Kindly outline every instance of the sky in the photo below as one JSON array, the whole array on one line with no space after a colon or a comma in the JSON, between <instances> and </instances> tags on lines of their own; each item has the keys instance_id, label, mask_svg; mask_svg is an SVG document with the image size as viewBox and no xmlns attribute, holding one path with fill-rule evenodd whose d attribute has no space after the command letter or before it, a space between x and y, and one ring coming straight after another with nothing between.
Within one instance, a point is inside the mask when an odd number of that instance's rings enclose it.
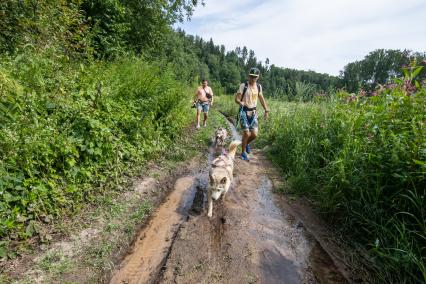
<instances>
[{"instance_id":1,"label":"sky","mask_svg":"<svg viewBox=\"0 0 426 284\"><path fill-rule=\"evenodd\" d=\"M216 45L225 45L227 51L244 46L255 51L256 57L264 62L269 57L270 63L280 67L314 71L334 75L338 75L346 64L357 60L361 60L370 52L380 48L389 49L406 49L422 52L426 52L426 0L287 0L205 0L205 6L198 6L195 10L191 20L177 25L189 34L202 36L206 41L212 38Z\"/></svg>"}]
</instances>

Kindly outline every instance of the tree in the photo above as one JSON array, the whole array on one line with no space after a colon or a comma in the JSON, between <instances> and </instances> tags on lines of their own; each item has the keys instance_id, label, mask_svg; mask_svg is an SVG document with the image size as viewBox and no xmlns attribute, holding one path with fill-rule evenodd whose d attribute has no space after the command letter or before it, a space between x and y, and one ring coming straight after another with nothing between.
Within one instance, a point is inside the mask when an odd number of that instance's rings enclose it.
<instances>
[{"instance_id":1,"label":"tree","mask_svg":"<svg viewBox=\"0 0 426 284\"><path fill-rule=\"evenodd\" d=\"M390 50L378 49L365 56L363 60L350 63L345 66L343 71L341 74L344 84L348 91L353 92L358 92L361 88L370 91L374 90L378 84L385 84L389 82L394 78L402 76L402 67L409 64L410 61L416 59L420 61L426 58L425 54L416 53L406 50L402 51L398 50ZM425 73L420 74L420 78L424 78Z\"/></svg>"}]
</instances>

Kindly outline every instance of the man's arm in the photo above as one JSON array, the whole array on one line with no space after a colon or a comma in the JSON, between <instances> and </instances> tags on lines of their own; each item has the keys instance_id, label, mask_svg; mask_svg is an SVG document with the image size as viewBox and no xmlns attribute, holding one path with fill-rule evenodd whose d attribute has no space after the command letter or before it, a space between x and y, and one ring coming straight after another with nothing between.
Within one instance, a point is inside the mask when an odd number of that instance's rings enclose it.
<instances>
[{"instance_id":1,"label":"man's arm","mask_svg":"<svg viewBox=\"0 0 426 284\"><path fill-rule=\"evenodd\" d=\"M214 95L212 88L210 88L211 100L211 105L213 105Z\"/></svg>"},{"instance_id":2,"label":"man's arm","mask_svg":"<svg viewBox=\"0 0 426 284\"><path fill-rule=\"evenodd\" d=\"M240 105L243 105L243 102L241 100L242 98L242 94L238 92L235 97L235 102Z\"/></svg>"},{"instance_id":3,"label":"man's arm","mask_svg":"<svg viewBox=\"0 0 426 284\"><path fill-rule=\"evenodd\" d=\"M265 116L268 117L269 113L269 108L268 108L265 100L262 93L260 93L259 96L259 100L261 104L265 111Z\"/></svg>"},{"instance_id":4,"label":"man's arm","mask_svg":"<svg viewBox=\"0 0 426 284\"><path fill-rule=\"evenodd\" d=\"M193 98L193 101L196 102L197 102L198 98L198 95L200 91L198 87L197 90Z\"/></svg>"}]
</instances>

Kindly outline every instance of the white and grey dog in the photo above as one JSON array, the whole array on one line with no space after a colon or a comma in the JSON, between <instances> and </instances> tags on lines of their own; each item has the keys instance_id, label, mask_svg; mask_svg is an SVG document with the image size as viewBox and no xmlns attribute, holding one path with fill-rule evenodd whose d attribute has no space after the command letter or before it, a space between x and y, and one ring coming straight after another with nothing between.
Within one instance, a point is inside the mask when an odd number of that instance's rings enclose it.
<instances>
[{"instance_id":1,"label":"white and grey dog","mask_svg":"<svg viewBox=\"0 0 426 284\"><path fill-rule=\"evenodd\" d=\"M221 146L223 147L225 145L226 139L228 135L226 128L222 127L220 127L220 128L216 130L215 135L215 139L214 141L215 147Z\"/></svg>"},{"instance_id":2,"label":"white and grey dog","mask_svg":"<svg viewBox=\"0 0 426 284\"><path fill-rule=\"evenodd\" d=\"M222 194L224 200L226 194L230 188L233 177L234 160L238 145L242 142L235 140L230 144L229 149L229 153L225 153L221 155L217 158L212 161L211 168L209 174L208 201L208 217L212 217L213 204L213 200L218 200Z\"/></svg>"}]
</instances>

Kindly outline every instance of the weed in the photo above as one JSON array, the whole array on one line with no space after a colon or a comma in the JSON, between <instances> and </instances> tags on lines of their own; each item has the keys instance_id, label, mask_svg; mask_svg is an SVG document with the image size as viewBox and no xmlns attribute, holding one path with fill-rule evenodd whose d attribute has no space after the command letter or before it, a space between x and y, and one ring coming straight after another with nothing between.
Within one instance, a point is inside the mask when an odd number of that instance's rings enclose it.
<instances>
[{"instance_id":1,"label":"weed","mask_svg":"<svg viewBox=\"0 0 426 284\"><path fill-rule=\"evenodd\" d=\"M50 277L56 277L70 270L71 265L71 261L67 258L63 256L61 252L55 251L53 252L48 254L44 256L38 264L39 268L47 272Z\"/></svg>"}]
</instances>

